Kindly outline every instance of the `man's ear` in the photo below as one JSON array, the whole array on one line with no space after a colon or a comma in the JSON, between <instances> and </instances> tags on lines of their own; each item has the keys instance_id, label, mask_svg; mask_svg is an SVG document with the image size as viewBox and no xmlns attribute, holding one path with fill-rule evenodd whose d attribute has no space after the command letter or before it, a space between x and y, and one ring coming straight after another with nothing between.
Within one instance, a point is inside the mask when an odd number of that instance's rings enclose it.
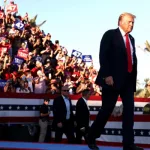
<instances>
[{"instance_id":1,"label":"man's ear","mask_svg":"<svg viewBox=\"0 0 150 150\"><path fill-rule=\"evenodd\" d=\"M121 19L120 21L120 25L123 25L124 23Z\"/></svg>"}]
</instances>

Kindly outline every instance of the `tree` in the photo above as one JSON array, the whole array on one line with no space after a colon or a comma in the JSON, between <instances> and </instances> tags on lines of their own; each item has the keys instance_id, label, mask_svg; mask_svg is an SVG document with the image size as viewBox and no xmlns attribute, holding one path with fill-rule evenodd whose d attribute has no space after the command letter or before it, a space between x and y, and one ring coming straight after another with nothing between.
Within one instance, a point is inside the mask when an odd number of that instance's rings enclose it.
<instances>
[{"instance_id":1,"label":"tree","mask_svg":"<svg viewBox=\"0 0 150 150\"><path fill-rule=\"evenodd\" d=\"M39 15L35 15L32 19L29 20L29 23L31 27L37 27L35 26L41 27L46 21L46 20L41 23L37 25L36 22L37 16Z\"/></svg>"}]
</instances>

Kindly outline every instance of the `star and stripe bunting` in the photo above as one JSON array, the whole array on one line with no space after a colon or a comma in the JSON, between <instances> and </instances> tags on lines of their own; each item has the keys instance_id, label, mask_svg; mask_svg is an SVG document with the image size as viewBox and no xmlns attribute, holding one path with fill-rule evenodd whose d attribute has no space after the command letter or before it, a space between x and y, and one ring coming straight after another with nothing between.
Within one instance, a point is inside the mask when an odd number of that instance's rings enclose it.
<instances>
[{"instance_id":1,"label":"star and stripe bunting","mask_svg":"<svg viewBox=\"0 0 150 150\"><path fill-rule=\"evenodd\" d=\"M24 110L30 111L37 110L38 112L40 105L11 105L5 104L1 105L0 103L0 110L13 110L11 111L16 110L21 110L19 111ZM100 111L98 110L102 107L100 106L89 106L89 110L92 111L97 111L95 112ZM143 110L143 107L135 107L134 110L136 112L141 112L142 114ZM51 110L53 110L53 108L51 104L48 108ZM73 106L73 111L75 111L75 106Z\"/></svg>"},{"instance_id":2,"label":"star and stripe bunting","mask_svg":"<svg viewBox=\"0 0 150 150\"><path fill-rule=\"evenodd\" d=\"M39 115L39 108L42 103L43 105L43 100L46 96L50 98L49 109L51 110L50 119L51 121L53 118L52 108L53 100L56 96L57 95L52 95L52 96L44 94L37 94L39 95L31 94L10 94L6 93L4 94L0 93L0 123L27 123L29 124L34 123L38 123ZM136 98L135 101L134 118L135 122L134 127L135 143L147 145L149 146L150 144L150 115L144 115L143 113L143 109L146 104L150 103L150 99L144 99ZM98 142L115 143L122 143L122 117L115 117L111 116L105 127L105 128L101 137L97 139ZM91 96L89 100L88 99L88 104L90 112L90 117L91 123L92 123L96 116L96 115L101 107L101 97ZM73 110L75 113L75 107L77 100L81 97L80 95L76 95L76 96L71 95L70 97L72 101L73 106ZM120 99L119 99L116 105L116 106L120 106L122 103ZM54 137L54 133L52 131L52 137ZM65 135L63 135L64 140L66 139Z\"/></svg>"}]
</instances>

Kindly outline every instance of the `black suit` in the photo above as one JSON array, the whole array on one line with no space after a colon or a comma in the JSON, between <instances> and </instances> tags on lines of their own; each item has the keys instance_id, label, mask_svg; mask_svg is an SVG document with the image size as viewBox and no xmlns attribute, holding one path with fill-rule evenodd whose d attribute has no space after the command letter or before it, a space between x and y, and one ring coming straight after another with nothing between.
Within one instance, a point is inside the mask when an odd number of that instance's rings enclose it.
<instances>
[{"instance_id":1,"label":"black suit","mask_svg":"<svg viewBox=\"0 0 150 150\"><path fill-rule=\"evenodd\" d=\"M110 116L114 108L119 95L122 99L123 105L124 106L123 111L123 144L125 145L129 145L134 143L133 123L134 121L134 92L136 89L137 64L137 60L135 50L135 44L134 39L130 34L129 36L133 49L133 56L132 54L133 62L133 68L131 73L128 73L128 69L127 56L125 44L123 37L119 29L118 27L118 29L110 30L105 33L102 38L100 46L100 69L96 80L96 84L102 86L102 106L96 118L96 119L92 125L89 132L89 136L91 141L94 140L100 136L106 123ZM112 76L114 81L114 85L112 86L106 84L105 82L105 78L109 76Z\"/></svg>"},{"instance_id":2,"label":"black suit","mask_svg":"<svg viewBox=\"0 0 150 150\"><path fill-rule=\"evenodd\" d=\"M77 130L76 135L77 143L81 143L82 136L86 137L85 136L89 128L89 117L90 115L88 107L83 98L81 98L77 101L76 108L76 114ZM84 132L80 130L82 129L80 128L83 128L84 126L85 130Z\"/></svg>"},{"instance_id":3,"label":"black suit","mask_svg":"<svg viewBox=\"0 0 150 150\"><path fill-rule=\"evenodd\" d=\"M53 127L55 131L55 141L57 142L61 142L63 133L65 133L67 137L69 143L74 143L75 139L74 134L74 123L75 117L74 117L72 104L70 99L68 99L70 104L70 118L68 121L66 118L67 112L66 105L62 96L58 96L60 97L55 98L53 104ZM60 128L56 125L61 122L63 126L62 128Z\"/></svg>"}]
</instances>

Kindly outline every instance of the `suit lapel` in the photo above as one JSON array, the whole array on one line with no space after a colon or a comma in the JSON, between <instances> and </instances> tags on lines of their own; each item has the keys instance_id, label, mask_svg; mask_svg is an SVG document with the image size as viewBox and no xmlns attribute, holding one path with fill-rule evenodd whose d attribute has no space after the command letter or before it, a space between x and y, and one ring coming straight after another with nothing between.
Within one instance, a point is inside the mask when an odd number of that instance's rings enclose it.
<instances>
[{"instance_id":1,"label":"suit lapel","mask_svg":"<svg viewBox=\"0 0 150 150\"><path fill-rule=\"evenodd\" d=\"M85 102L83 98L82 99L82 100L87 108L89 112L89 107L86 102Z\"/></svg>"},{"instance_id":2,"label":"suit lapel","mask_svg":"<svg viewBox=\"0 0 150 150\"><path fill-rule=\"evenodd\" d=\"M125 54L126 52L126 47L121 33L118 27L116 30L116 34L117 38L116 38L120 44L120 45L124 50Z\"/></svg>"},{"instance_id":3,"label":"suit lapel","mask_svg":"<svg viewBox=\"0 0 150 150\"><path fill-rule=\"evenodd\" d=\"M65 109L66 109L66 105L63 97L61 95L62 103L63 104ZM62 107L63 107L63 106L62 105Z\"/></svg>"},{"instance_id":4,"label":"suit lapel","mask_svg":"<svg viewBox=\"0 0 150 150\"><path fill-rule=\"evenodd\" d=\"M129 34L129 36L133 49L134 51L135 49L134 40L132 36Z\"/></svg>"}]
</instances>

